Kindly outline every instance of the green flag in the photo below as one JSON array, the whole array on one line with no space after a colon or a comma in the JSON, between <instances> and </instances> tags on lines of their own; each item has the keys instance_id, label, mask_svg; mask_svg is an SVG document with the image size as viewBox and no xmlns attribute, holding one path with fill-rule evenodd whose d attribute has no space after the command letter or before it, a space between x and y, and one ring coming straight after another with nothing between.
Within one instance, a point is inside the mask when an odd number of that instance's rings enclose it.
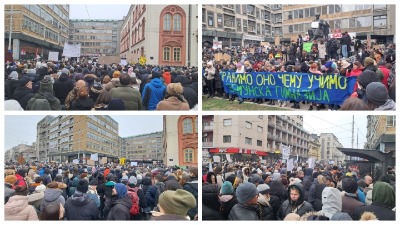
<instances>
[{"instance_id":1,"label":"green flag","mask_svg":"<svg viewBox=\"0 0 400 225\"><path fill-rule=\"evenodd\" d=\"M312 42L306 42L304 43L303 44L303 50L307 52L310 52L311 50Z\"/></svg>"}]
</instances>

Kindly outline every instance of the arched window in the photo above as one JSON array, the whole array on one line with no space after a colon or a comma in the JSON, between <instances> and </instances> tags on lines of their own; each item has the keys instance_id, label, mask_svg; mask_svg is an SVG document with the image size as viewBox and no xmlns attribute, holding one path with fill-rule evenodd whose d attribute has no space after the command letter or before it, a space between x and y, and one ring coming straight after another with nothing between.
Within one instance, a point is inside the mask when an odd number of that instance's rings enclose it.
<instances>
[{"instance_id":1,"label":"arched window","mask_svg":"<svg viewBox=\"0 0 400 225\"><path fill-rule=\"evenodd\" d=\"M171 29L171 15L169 14L165 14L164 17L164 21L163 30L166 31L170 31Z\"/></svg>"},{"instance_id":2,"label":"arched window","mask_svg":"<svg viewBox=\"0 0 400 225\"><path fill-rule=\"evenodd\" d=\"M192 122L193 122L191 118L187 118L183 120L183 134L191 134L193 133L193 129Z\"/></svg>"},{"instance_id":3,"label":"arched window","mask_svg":"<svg viewBox=\"0 0 400 225\"><path fill-rule=\"evenodd\" d=\"M181 31L181 15L177 14L175 14L173 18L173 30L176 31Z\"/></svg>"},{"instance_id":4,"label":"arched window","mask_svg":"<svg viewBox=\"0 0 400 225\"><path fill-rule=\"evenodd\" d=\"M163 50L163 61L170 61L171 48L169 47L164 47Z\"/></svg>"},{"instance_id":5,"label":"arched window","mask_svg":"<svg viewBox=\"0 0 400 225\"><path fill-rule=\"evenodd\" d=\"M194 158L194 150L192 148L188 148L184 150L184 162L193 162Z\"/></svg>"}]
</instances>

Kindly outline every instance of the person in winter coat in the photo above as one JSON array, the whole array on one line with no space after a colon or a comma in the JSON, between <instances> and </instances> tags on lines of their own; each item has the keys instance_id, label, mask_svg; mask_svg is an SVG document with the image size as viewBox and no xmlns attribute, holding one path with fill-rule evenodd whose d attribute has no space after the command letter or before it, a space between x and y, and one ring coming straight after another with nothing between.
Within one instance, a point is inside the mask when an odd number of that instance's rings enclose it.
<instances>
[{"instance_id":1,"label":"person in winter coat","mask_svg":"<svg viewBox=\"0 0 400 225\"><path fill-rule=\"evenodd\" d=\"M75 86L68 94L65 100L65 108L69 111L74 100L78 97L78 93L82 88L87 86L86 82L82 80L78 80L75 84Z\"/></svg>"},{"instance_id":2,"label":"person in winter coat","mask_svg":"<svg viewBox=\"0 0 400 225\"><path fill-rule=\"evenodd\" d=\"M42 109L34 109L34 102L37 100L47 100L51 110L62 110L61 105L59 99L58 99L54 96L53 85L50 77L45 77L44 79L40 81L40 87L37 93L28 101L27 110L44 110Z\"/></svg>"},{"instance_id":3,"label":"person in winter coat","mask_svg":"<svg viewBox=\"0 0 400 225\"><path fill-rule=\"evenodd\" d=\"M308 198L308 202L312 205L315 210L318 211L322 209L322 193L325 187L327 187L326 183L327 181L326 177L325 177L322 175L318 175L313 184L311 185Z\"/></svg>"},{"instance_id":4,"label":"person in winter coat","mask_svg":"<svg viewBox=\"0 0 400 225\"><path fill-rule=\"evenodd\" d=\"M193 90L190 86L190 79L185 76L179 76L175 79L175 83L179 83L182 85L183 89L183 97L185 98L189 105L189 108L192 109L197 103L198 105L198 97L196 91Z\"/></svg>"},{"instance_id":5,"label":"person in winter coat","mask_svg":"<svg viewBox=\"0 0 400 225\"><path fill-rule=\"evenodd\" d=\"M100 78L96 78L94 81L93 85L91 87L90 85L89 96L93 101L94 102L96 102L98 97L103 90L103 88L101 84L101 80Z\"/></svg>"},{"instance_id":6,"label":"person in winter coat","mask_svg":"<svg viewBox=\"0 0 400 225\"><path fill-rule=\"evenodd\" d=\"M120 86L117 87L110 90L111 97L115 99L115 98L122 99L125 105L126 110L141 110L142 108L142 101L141 96L138 90L135 89L130 86L131 82L131 79L129 75L125 73L123 73L119 78Z\"/></svg>"},{"instance_id":7,"label":"person in winter coat","mask_svg":"<svg viewBox=\"0 0 400 225\"><path fill-rule=\"evenodd\" d=\"M141 215L142 210L140 209L145 209L147 206L146 196L141 188L136 185L138 185L137 178L131 175L128 181L128 192L134 192L138 195L139 201L139 205L140 211L138 215L131 215L131 220L142 220L142 213Z\"/></svg>"},{"instance_id":8,"label":"person in winter coat","mask_svg":"<svg viewBox=\"0 0 400 225\"><path fill-rule=\"evenodd\" d=\"M59 189L63 192L62 195L66 201L67 197L68 198L67 186L68 187L63 181L63 178L61 174L57 174L55 177L54 183L55 181L58 185L58 189Z\"/></svg>"},{"instance_id":9,"label":"person in winter coat","mask_svg":"<svg viewBox=\"0 0 400 225\"><path fill-rule=\"evenodd\" d=\"M237 204L238 202L234 194L234 190L231 182L227 181L225 181L221 187L219 196L218 197L219 201L221 205L220 210L222 214L223 218L221 219L225 220L228 220L228 217L233 206Z\"/></svg>"},{"instance_id":10,"label":"person in winter coat","mask_svg":"<svg viewBox=\"0 0 400 225\"><path fill-rule=\"evenodd\" d=\"M286 194L285 193L285 188L282 182L281 181L281 175L278 171L274 171L274 172L272 175L272 179L270 183L268 184L270 188L270 194L279 198L280 202L283 202L285 199Z\"/></svg>"},{"instance_id":11,"label":"person in winter coat","mask_svg":"<svg viewBox=\"0 0 400 225\"><path fill-rule=\"evenodd\" d=\"M251 183L246 182L239 185L236 191L236 195L238 202L231 210L227 220L261 220L260 214L261 214L260 210L257 204L259 194L257 189L255 185Z\"/></svg>"},{"instance_id":12,"label":"person in winter coat","mask_svg":"<svg viewBox=\"0 0 400 225\"><path fill-rule=\"evenodd\" d=\"M142 104L144 109L147 110L155 110L157 106L158 103L164 98L166 91L166 87L163 83L160 78L161 76L159 72L153 72L152 74L151 81L144 86L142 94Z\"/></svg>"},{"instance_id":13,"label":"person in winter coat","mask_svg":"<svg viewBox=\"0 0 400 225\"><path fill-rule=\"evenodd\" d=\"M191 175L183 175L180 182L182 186L183 190L185 190L191 193L195 198L196 202L196 206L190 209L187 214L191 219L192 220L197 220L198 210L198 188L197 177L195 178L189 176ZM197 167L196 170L197 172Z\"/></svg>"},{"instance_id":14,"label":"person in winter coat","mask_svg":"<svg viewBox=\"0 0 400 225\"><path fill-rule=\"evenodd\" d=\"M153 212L152 215L151 220L159 221L162 220L190 220L190 217L186 215L190 209L196 206L196 201L193 195L187 191L181 189L177 189L179 190L173 191L169 190L165 191L160 195L159 200L159 206L160 212Z\"/></svg>"},{"instance_id":15,"label":"person in winter coat","mask_svg":"<svg viewBox=\"0 0 400 225\"><path fill-rule=\"evenodd\" d=\"M87 193L89 184L86 179L81 179L78 183L77 188L74 194L69 198L67 200L64 206L65 210L65 215L67 220L98 220L99 211L95 203L88 197Z\"/></svg>"},{"instance_id":16,"label":"person in winter coat","mask_svg":"<svg viewBox=\"0 0 400 225\"><path fill-rule=\"evenodd\" d=\"M283 220L286 216L287 214L291 213L295 213L301 216L306 213L314 210L313 206L311 204L304 200L304 195L303 190L301 186L301 184L295 183L297 184L290 185L288 188L288 194L289 198L283 202L279 212L278 213L278 219Z\"/></svg>"},{"instance_id":17,"label":"person in winter coat","mask_svg":"<svg viewBox=\"0 0 400 225\"><path fill-rule=\"evenodd\" d=\"M259 191L258 201L259 207L260 205L261 220L276 220L276 212L274 211L274 207L271 203L270 192L270 187L266 184L261 184L257 186L258 193Z\"/></svg>"},{"instance_id":18,"label":"person in winter coat","mask_svg":"<svg viewBox=\"0 0 400 225\"><path fill-rule=\"evenodd\" d=\"M19 76L17 71L12 71L8 77L8 78L5 82L5 98L6 100L11 99L13 99L13 96L14 92L17 88L19 84L18 76L19 78Z\"/></svg>"},{"instance_id":19,"label":"person in winter coat","mask_svg":"<svg viewBox=\"0 0 400 225\"><path fill-rule=\"evenodd\" d=\"M25 220L32 221L39 220L35 209L33 206L28 204L28 196L24 195L20 195L17 193L22 193L25 191L22 191L16 190L16 195L13 196L9 198L8 202L5 204L4 209L4 218L6 221L15 220ZM25 188L26 191L26 187L22 187L20 188Z\"/></svg>"},{"instance_id":20,"label":"person in winter coat","mask_svg":"<svg viewBox=\"0 0 400 225\"><path fill-rule=\"evenodd\" d=\"M19 84L15 91L14 92L13 96L15 100L17 100L23 109L26 109L29 100L35 95L32 91L32 83L28 77L24 76L19 80Z\"/></svg>"},{"instance_id":21,"label":"person in winter coat","mask_svg":"<svg viewBox=\"0 0 400 225\"><path fill-rule=\"evenodd\" d=\"M304 198L308 200L308 197L311 186L313 182L313 176L312 178L313 169L311 168L306 168L305 172L305 176L304 176L302 184L304 192Z\"/></svg>"},{"instance_id":22,"label":"person in winter coat","mask_svg":"<svg viewBox=\"0 0 400 225\"><path fill-rule=\"evenodd\" d=\"M46 186L47 188L44 192L44 196L42 202L40 206L40 211L42 211L44 207L57 203L61 203L63 206L65 203L65 198L62 196L63 192L62 190L58 188L59 184L56 182L52 182Z\"/></svg>"},{"instance_id":23,"label":"person in winter coat","mask_svg":"<svg viewBox=\"0 0 400 225\"><path fill-rule=\"evenodd\" d=\"M112 89L117 87L120 86L120 81L119 76L120 78L121 73L120 71L117 71L113 72L111 81L107 83L104 87L105 90L108 91L112 90Z\"/></svg>"},{"instance_id":24,"label":"person in winter coat","mask_svg":"<svg viewBox=\"0 0 400 225\"><path fill-rule=\"evenodd\" d=\"M107 220L130 220L130 209L132 205L132 201L130 197L129 197L127 193L127 189L125 185L121 183L116 183L113 189L113 191L112 195L117 197L112 200L110 210L108 214Z\"/></svg>"},{"instance_id":25,"label":"person in winter coat","mask_svg":"<svg viewBox=\"0 0 400 225\"><path fill-rule=\"evenodd\" d=\"M357 195L358 188L358 184L357 183L354 179L350 178L346 178L342 180L342 187L345 193L344 194L342 198L342 212L348 213L353 219L355 219L354 214L355 208L359 207L364 205L359 199Z\"/></svg>"},{"instance_id":26,"label":"person in winter coat","mask_svg":"<svg viewBox=\"0 0 400 225\"><path fill-rule=\"evenodd\" d=\"M44 196L44 191L46 190L46 186L45 186L42 184L40 184L40 185L36 187L34 192L32 194L28 195L28 200L29 204L34 206L37 212L41 212L40 207L42 203Z\"/></svg>"},{"instance_id":27,"label":"person in winter coat","mask_svg":"<svg viewBox=\"0 0 400 225\"><path fill-rule=\"evenodd\" d=\"M207 81L207 87L209 91L208 99L214 97L215 93L215 81L216 71L212 61L209 61L205 70L205 73Z\"/></svg>"},{"instance_id":28,"label":"person in winter coat","mask_svg":"<svg viewBox=\"0 0 400 225\"><path fill-rule=\"evenodd\" d=\"M77 97L72 103L70 110L91 110L94 104L93 100L89 97L88 90L88 88L86 87L82 87L82 88L78 90L78 94Z\"/></svg>"},{"instance_id":29,"label":"person in winter coat","mask_svg":"<svg viewBox=\"0 0 400 225\"><path fill-rule=\"evenodd\" d=\"M322 196L322 209L318 213L331 219L335 214L343 212L342 211L342 197L339 190L335 188L330 187L326 187L323 189Z\"/></svg>"},{"instance_id":30,"label":"person in winter coat","mask_svg":"<svg viewBox=\"0 0 400 225\"><path fill-rule=\"evenodd\" d=\"M219 189L217 184L203 184L202 191L202 220L224 220L223 214L220 210L221 205L218 198L219 193Z\"/></svg>"},{"instance_id":31,"label":"person in winter coat","mask_svg":"<svg viewBox=\"0 0 400 225\"><path fill-rule=\"evenodd\" d=\"M355 209L354 216L355 220L359 220L364 212L371 212L375 214L378 220L396 220L396 212L394 211L395 205L395 191L389 183L379 181L374 184L372 191L372 204L365 206L361 206Z\"/></svg>"},{"instance_id":32,"label":"person in winter coat","mask_svg":"<svg viewBox=\"0 0 400 225\"><path fill-rule=\"evenodd\" d=\"M27 170L23 168L19 169L18 169L17 173L15 175L17 179L16 184L15 182L15 186L24 186L28 188L28 186L25 180L25 178L27 174Z\"/></svg>"},{"instance_id":33,"label":"person in winter coat","mask_svg":"<svg viewBox=\"0 0 400 225\"><path fill-rule=\"evenodd\" d=\"M182 95L183 91L183 86L179 83L169 83L167 87L167 93L164 100L160 101L157 105L156 111L157 110L176 110L174 111L181 110L190 110L189 105L186 100Z\"/></svg>"},{"instance_id":34,"label":"person in winter coat","mask_svg":"<svg viewBox=\"0 0 400 225\"><path fill-rule=\"evenodd\" d=\"M4 203L6 204L8 202L9 198L15 195L15 190L13 188L14 185L17 181L17 179L15 175L7 175L4 179L5 184L4 195L5 200Z\"/></svg>"},{"instance_id":35,"label":"person in winter coat","mask_svg":"<svg viewBox=\"0 0 400 225\"><path fill-rule=\"evenodd\" d=\"M45 168L43 173L44 174L40 176L43 178L42 184L43 183L46 187L47 185L48 184L52 182L51 176L50 173L51 175L51 170L49 168Z\"/></svg>"},{"instance_id":36,"label":"person in winter coat","mask_svg":"<svg viewBox=\"0 0 400 225\"><path fill-rule=\"evenodd\" d=\"M167 68L165 68L164 70L164 74L163 72L162 76L166 85L170 84L171 82L171 75Z\"/></svg>"},{"instance_id":37,"label":"person in winter coat","mask_svg":"<svg viewBox=\"0 0 400 225\"><path fill-rule=\"evenodd\" d=\"M56 97L60 100L60 104L63 105L65 105L65 100L69 92L73 90L74 86L74 82L70 79L69 78L69 73L68 69L64 68L61 72L61 76L54 82L53 89Z\"/></svg>"},{"instance_id":38,"label":"person in winter coat","mask_svg":"<svg viewBox=\"0 0 400 225\"><path fill-rule=\"evenodd\" d=\"M396 104L393 100L389 98L387 89L382 83L378 82L373 82L367 85L365 93L369 109L373 109L375 111L395 111L396 109Z\"/></svg>"}]
</instances>

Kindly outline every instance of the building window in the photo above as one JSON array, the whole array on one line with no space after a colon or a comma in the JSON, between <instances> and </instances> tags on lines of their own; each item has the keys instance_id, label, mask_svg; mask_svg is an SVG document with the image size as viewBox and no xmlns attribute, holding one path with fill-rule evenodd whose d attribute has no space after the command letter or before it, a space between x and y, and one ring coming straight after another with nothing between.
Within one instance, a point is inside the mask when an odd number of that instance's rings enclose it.
<instances>
[{"instance_id":1,"label":"building window","mask_svg":"<svg viewBox=\"0 0 400 225\"><path fill-rule=\"evenodd\" d=\"M195 121L195 133L198 133L198 119L196 116Z\"/></svg>"},{"instance_id":2,"label":"building window","mask_svg":"<svg viewBox=\"0 0 400 225\"><path fill-rule=\"evenodd\" d=\"M245 122L245 126L247 129L251 129L252 127L252 123L247 121Z\"/></svg>"},{"instance_id":3,"label":"building window","mask_svg":"<svg viewBox=\"0 0 400 225\"><path fill-rule=\"evenodd\" d=\"M396 126L395 122L396 118L395 116L387 116L386 126L389 127L394 127Z\"/></svg>"},{"instance_id":4,"label":"building window","mask_svg":"<svg viewBox=\"0 0 400 225\"><path fill-rule=\"evenodd\" d=\"M386 28L387 24L387 15L382 15L380 16L374 16L374 27L382 28Z\"/></svg>"},{"instance_id":5,"label":"building window","mask_svg":"<svg viewBox=\"0 0 400 225\"><path fill-rule=\"evenodd\" d=\"M257 126L257 131L260 133L264 132L263 131L263 127L259 126Z\"/></svg>"},{"instance_id":6,"label":"building window","mask_svg":"<svg viewBox=\"0 0 400 225\"><path fill-rule=\"evenodd\" d=\"M222 29L223 29L223 19L222 14L218 13L217 16L217 28Z\"/></svg>"},{"instance_id":7,"label":"building window","mask_svg":"<svg viewBox=\"0 0 400 225\"><path fill-rule=\"evenodd\" d=\"M191 118L187 118L183 120L183 134L189 134L193 133L193 129L192 122L193 122Z\"/></svg>"},{"instance_id":8,"label":"building window","mask_svg":"<svg viewBox=\"0 0 400 225\"><path fill-rule=\"evenodd\" d=\"M214 12L208 11L208 26L210 27L214 27Z\"/></svg>"},{"instance_id":9,"label":"building window","mask_svg":"<svg viewBox=\"0 0 400 225\"><path fill-rule=\"evenodd\" d=\"M173 60L177 62L180 62L181 60L181 48L177 47L174 47L173 50Z\"/></svg>"},{"instance_id":10,"label":"building window","mask_svg":"<svg viewBox=\"0 0 400 225\"><path fill-rule=\"evenodd\" d=\"M164 47L163 50L163 61L170 61L170 57L171 49L170 47Z\"/></svg>"},{"instance_id":11,"label":"building window","mask_svg":"<svg viewBox=\"0 0 400 225\"><path fill-rule=\"evenodd\" d=\"M189 149L185 149L184 152L184 162L193 162L194 158L194 150L190 148Z\"/></svg>"},{"instance_id":12,"label":"building window","mask_svg":"<svg viewBox=\"0 0 400 225\"><path fill-rule=\"evenodd\" d=\"M243 32L247 32L247 20L244 19L243 22Z\"/></svg>"},{"instance_id":13,"label":"building window","mask_svg":"<svg viewBox=\"0 0 400 225\"><path fill-rule=\"evenodd\" d=\"M257 140L257 146L261 146L262 148L262 141L261 140Z\"/></svg>"},{"instance_id":14,"label":"building window","mask_svg":"<svg viewBox=\"0 0 400 225\"><path fill-rule=\"evenodd\" d=\"M241 26L241 19L239 18L237 19L236 20L237 28L237 32L241 32L242 31Z\"/></svg>"},{"instance_id":15,"label":"building window","mask_svg":"<svg viewBox=\"0 0 400 225\"><path fill-rule=\"evenodd\" d=\"M232 126L232 119L224 119L223 122L223 126Z\"/></svg>"},{"instance_id":16,"label":"building window","mask_svg":"<svg viewBox=\"0 0 400 225\"><path fill-rule=\"evenodd\" d=\"M235 5L236 7L236 14L241 14L241 5L237 4Z\"/></svg>"},{"instance_id":17,"label":"building window","mask_svg":"<svg viewBox=\"0 0 400 225\"><path fill-rule=\"evenodd\" d=\"M202 9L202 22L205 23L206 23L206 10L204 9Z\"/></svg>"},{"instance_id":18,"label":"building window","mask_svg":"<svg viewBox=\"0 0 400 225\"><path fill-rule=\"evenodd\" d=\"M181 15L177 14L175 14L173 18L174 26L174 31L181 31Z\"/></svg>"},{"instance_id":19,"label":"building window","mask_svg":"<svg viewBox=\"0 0 400 225\"><path fill-rule=\"evenodd\" d=\"M170 31L171 29L171 15L169 14L165 14L164 17L164 21L163 30L166 31Z\"/></svg>"},{"instance_id":20,"label":"building window","mask_svg":"<svg viewBox=\"0 0 400 225\"><path fill-rule=\"evenodd\" d=\"M224 25L225 27L229 27L234 28L235 26L235 18L234 16L224 15Z\"/></svg>"},{"instance_id":21,"label":"building window","mask_svg":"<svg viewBox=\"0 0 400 225\"><path fill-rule=\"evenodd\" d=\"M252 145L252 139L247 137L245 137L245 144Z\"/></svg>"},{"instance_id":22,"label":"building window","mask_svg":"<svg viewBox=\"0 0 400 225\"><path fill-rule=\"evenodd\" d=\"M231 143L231 135L224 135L223 138L223 143Z\"/></svg>"}]
</instances>

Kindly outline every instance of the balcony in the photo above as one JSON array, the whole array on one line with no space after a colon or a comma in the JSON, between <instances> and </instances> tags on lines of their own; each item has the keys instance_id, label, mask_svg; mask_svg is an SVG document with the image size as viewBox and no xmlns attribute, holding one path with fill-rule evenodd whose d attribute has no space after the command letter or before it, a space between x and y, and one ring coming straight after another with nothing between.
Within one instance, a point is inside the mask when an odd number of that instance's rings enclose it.
<instances>
[{"instance_id":1,"label":"balcony","mask_svg":"<svg viewBox=\"0 0 400 225\"><path fill-rule=\"evenodd\" d=\"M208 126L203 126L203 131L213 131L214 129L214 125L206 125Z\"/></svg>"},{"instance_id":2,"label":"balcony","mask_svg":"<svg viewBox=\"0 0 400 225\"><path fill-rule=\"evenodd\" d=\"M234 5L232 4L223 4L222 7L225 8L229 9L234 10Z\"/></svg>"},{"instance_id":3,"label":"balcony","mask_svg":"<svg viewBox=\"0 0 400 225\"><path fill-rule=\"evenodd\" d=\"M203 142L202 145L202 147L214 147L213 142Z\"/></svg>"}]
</instances>

